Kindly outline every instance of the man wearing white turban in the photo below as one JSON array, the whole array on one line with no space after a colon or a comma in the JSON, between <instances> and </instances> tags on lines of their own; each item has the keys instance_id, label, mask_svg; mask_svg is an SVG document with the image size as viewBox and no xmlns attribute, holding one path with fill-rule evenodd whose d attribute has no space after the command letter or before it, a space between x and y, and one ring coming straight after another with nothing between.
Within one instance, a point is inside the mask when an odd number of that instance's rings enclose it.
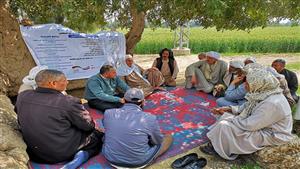
<instances>
[{"instance_id":1,"label":"man wearing white turban","mask_svg":"<svg viewBox=\"0 0 300 169\"><path fill-rule=\"evenodd\" d=\"M220 84L224 84L223 78L226 72L227 68L227 63L221 60L220 59L220 54L216 52L211 51L206 53L207 58L206 59L206 60L199 61L187 67L185 74L186 79L185 82L185 86L186 88L190 88L195 87L197 91L202 91L206 93L209 93L213 91L215 85Z\"/></svg>"},{"instance_id":2,"label":"man wearing white turban","mask_svg":"<svg viewBox=\"0 0 300 169\"><path fill-rule=\"evenodd\" d=\"M238 60L233 60L235 61L230 61L229 63L229 67L225 75L224 76L223 80L226 86L228 87L235 77L237 77L238 74L240 74L244 66L244 63L243 62Z\"/></svg>"},{"instance_id":3,"label":"man wearing white turban","mask_svg":"<svg viewBox=\"0 0 300 169\"><path fill-rule=\"evenodd\" d=\"M245 59L244 62L245 65L252 63L256 63L256 59L253 57L249 57Z\"/></svg>"},{"instance_id":4,"label":"man wearing white turban","mask_svg":"<svg viewBox=\"0 0 300 169\"><path fill-rule=\"evenodd\" d=\"M200 147L200 150L208 154L218 154L223 158L229 160L233 160L237 158L239 154L250 154L264 148L264 146L279 145L288 142L293 139L291 132L293 123L292 118L291 109L279 86L278 80L262 66L253 62L252 64L245 66L246 76L246 88L248 92L246 96L247 101L238 112L230 108L222 108L214 109L213 113L218 114L222 114L218 122L213 125L207 135L211 142L204 146Z\"/></svg>"},{"instance_id":5,"label":"man wearing white turban","mask_svg":"<svg viewBox=\"0 0 300 169\"><path fill-rule=\"evenodd\" d=\"M145 95L146 96L150 95L154 90L164 83L164 79L162 74L158 69L154 68L152 68L145 70L141 67L135 63L134 64L133 56L129 54L125 56L125 63L121 63L121 64L117 69L117 76L121 77L131 88L138 88L142 89Z\"/></svg>"},{"instance_id":6,"label":"man wearing white turban","mask_svg":"<svg viewBox=\"0 0 300 169\"><path fill-rule=\"evenodd\" d=\"M219 107L228 106L242 105L246 100L245 101L245 96L247 92L245 88L245 82L244 84L245 76L245 75L242 70L245 64L241 61L235 60L237 61L230 61L229 65L230 65L228 70L223 80L224 80L226 86L228 87L224 94L224 97L221 97L216 100L217 104Z\"/></svg>"},{"instance_id":7,"label":"man wearing white turban","mask_svg":"<svg viewBox=\"0 0 300 169\"><path fill-rule=\"evenodd\" d=\"M37 88L37 84L36 83L35 78L38 73L43 70L48 69L48 67L46 66L36 66L34 67L30 70L28 75L24 77L22 81L23 83L20 87L18 93L20 93L26 90L33 90Z\"/></svg>"}]
</instances>

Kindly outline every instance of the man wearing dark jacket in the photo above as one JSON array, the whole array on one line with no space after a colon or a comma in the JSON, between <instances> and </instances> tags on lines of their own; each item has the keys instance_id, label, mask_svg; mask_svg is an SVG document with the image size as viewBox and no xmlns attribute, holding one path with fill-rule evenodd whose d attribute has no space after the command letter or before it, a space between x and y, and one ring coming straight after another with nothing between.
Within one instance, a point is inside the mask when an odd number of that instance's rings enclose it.
<instances>
[{"instance_id":1,"label":"man wearing dark jacket","mask_svg":"<svg viewBox=\"0 0 300 169\"><path fill-rule=\"evenodd\" d=\"M27 145L27 151L31 159L31 160L42 163L56 163L74 159L72 165L65 166L69 168L75 168L92 156L98 154L102 147L102 141L103 133L96 129L95 130L95 125L87 110L83 106L78 98L63 95L61 92L65 90L68 83L64 74L60 71L47 69L38 73L35 79L38 86L37 90L30 90L20 93L17 99L16 108L19 123L24 140Z\"/></svg>"},{"instance_id":2,"label":"man wearing dark jacket","mask_svg":"<svg viewBox=\"0 0 300 169\"><path fill-rule=\"evenodd\" d=\"M286 78L288 85L288 89L289 87L292 96L295 101L298 102L299 98L296 94L298 87L298 81L296 73L293 72L285 68L286 61L282 59L277 59L273 61L272 66L272 67L276 69L277 72L285 76L285 80Z\"/></svg>"}]
</instances>

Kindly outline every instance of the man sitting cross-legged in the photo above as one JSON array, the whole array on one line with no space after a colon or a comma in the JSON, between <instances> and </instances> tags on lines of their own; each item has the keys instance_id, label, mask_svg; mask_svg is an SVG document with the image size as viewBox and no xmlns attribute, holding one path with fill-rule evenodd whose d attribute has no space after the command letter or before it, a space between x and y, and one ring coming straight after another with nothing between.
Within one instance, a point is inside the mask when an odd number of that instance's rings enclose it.
<instances>
[{"instance_id":1,"label":"man sitting cross-legged","mask_svg":"<svg viewBox=\"0 0 300 169\"><path fill-rule=\"evenodd\" d=\"M132 88L126 92L124 97L126 102L122 108L116 109L110 109L105 111L103 123L104 125L106 135L105 137L103 150L102 152L108 161L114 166L134 168L148 165L157 157L165 152L170 146L173 140L171 135L163 135L160 131L158 123L155 116L145 112L142 110L144 103L144 95L142 89Z\"/></svg>"},{"instance_id":2,"label":"man sitting cross-legged","mask_svg":"<svg viewBox=\"0 0 300 169\"><path fill-rule=\"evenodd\" d=\"M223 158L229 160L234 160L241 154L250 154L262 149L266 146L280 145L289 142L294 137L291 133L293 123L291 111L290 107L280 88L278 80L262 66L255 63L245 65L246 78L245 87L248 92L246 96L247 102L238 107L233 106L229 107L224 107L213 109L213 113L222 115L214 125L210 127L210 131L206 134L210 141L210 143L205 146L201 147L201 151L210 154L218 154Z\"/></svg>"},{"instance_id":3,"label":"man sitting cross-legged","mask_svg":"<svg viewBox=\"0 0 300 169\"><path fill-rule=\"evenodd\" d=\"M216 85L220 84L224 84L223 78L226 72L227 68L227 63L221 60L220 59L220 54L216 52L211 51L206 53L206 60L202 60L192 64L187 67L185 73L186 80L185 81L186 85L184 86L188 89L193 87L194 86L198 91L202 91L206 93L211 93Z\"/></svg>"},{"instance_id":4,"label":"man sitting cross-legged","mask_svg":"<svg viewBox=\"0 0 300 169\"><path fill-rule=\"evenodd\" d=\"M88 105L92 108L98 109L99 110L103 112L107 109L114 108L118 108L122 106L125 102L123 95L124 94L120 92L118 94L116 89L120 89L124 92L126 92L129 88L126 83L117 76L116 77L116 72L115 68L109 65L105 65L101 67L100 72L99 74L95 75L88 79L86 86L85 93L85 97L88 101Z\"/></svg>"},{"instance_id":5,"label":"man sitting cross-legged","mask_svg":"<svg viewBox=\"0 0 300 169\"><path fill-rule=\"evenodd\" d=\"M103 133L95 128L95 125L87 110L83 106L80 101L80 99L60 93L65 90L68 83L64 74L60 71L47 69L38 73L35 79L38 87L34 90L27 90L20 93L17 99L15 110L16 109L18 120L24 140L27 145L27 151L31 159L36 162L43 163L56 163L71 160L73 160L65 166L65 168L72 169L77 167L87 160L89 158L99 153L101 149Z\"/></svg>"}]
</instances>

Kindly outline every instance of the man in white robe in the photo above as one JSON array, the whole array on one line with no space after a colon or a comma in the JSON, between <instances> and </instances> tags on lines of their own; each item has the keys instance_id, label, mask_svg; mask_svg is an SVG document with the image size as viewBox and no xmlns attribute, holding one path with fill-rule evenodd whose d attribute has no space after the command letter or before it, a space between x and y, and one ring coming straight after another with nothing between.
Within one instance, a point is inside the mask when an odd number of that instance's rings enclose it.
<instances>
[{"instance_id":1,"label":"man in white robe","mask_svg":"<svg viewBox=\"0 0 300 169\"><path fill-rule=\"evenodd\" d=\"M197 91L202 91L206 93L210 93L214 89L215 85L222 84L224 84L223 78L226 72L227 68L227 63L221 60L220 59L220 54L216 52L211 51L206 53L207 58L204 60L194 63L186 68L185 75L186 78L185 83L186 83L185 87L189 89L190 88L195 87Z\"/></svg>"},{"instance_id":2,"label":"man in white robe","mask_svg":"<svg viewBox=\"0 0 300 169\"><path fill-rule=\"evenodd\" d=\"M163 75L161 73L158 69L154 68L152 68L145 70L134 62L133 57L132 55L126 55L125 58L125 62L120 65L117 69L117 75L121 77L121 79L125 81L131 88L138 88L142 89L145 95L146 96L150 95L155 89L161 89L158 86L162 85L164 81Z\"/></svg>"},{"instance_id":3,"label":"man in white robe","mask_svg":"<svg viewBox=\"0 0 300 169\"><path fill-rule=\"evenodd\" d=\"M233 160L237 158L239 154L250 154L264 148L264 146L279 145L290 141L293 137L291 133L293 124L290 106L282 93L282 89L280 89L278 80L262 66L253 62L252 64L245 66L246 76L246 86L248 93L246 96L247 102L237 109L234 107L226 107L215 109L214 108L213 113L218 114L223 114L218 121L212 126L207 134L210 141L206 146L200 147L200 150L208 154L216 153L226 160Z\"/></svg>"}]
</instances>

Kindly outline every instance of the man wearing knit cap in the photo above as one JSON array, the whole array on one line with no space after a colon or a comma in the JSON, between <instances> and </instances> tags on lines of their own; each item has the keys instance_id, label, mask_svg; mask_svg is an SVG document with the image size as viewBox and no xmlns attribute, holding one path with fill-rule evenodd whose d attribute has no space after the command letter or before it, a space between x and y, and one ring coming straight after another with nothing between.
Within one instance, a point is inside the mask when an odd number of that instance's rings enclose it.
<instances>
[{"instance_id":1,"label":"man wearing knit cap","mask_svg":"<svg viewBox=\"0 0 300 169\"><path fill-rule=\"evenodd\" d=\"M199 61L187 67L185 74L186 79L185 84L186 82L186 88L190 88L195 87L197 91L202 91L206 93L211 93L214 88L215 85L220 84L224 84L223 78L226 72L227 68L227 63L221 60L220 59L220 54L216 52L212 51L206 53L207 59L203 61Z\"/></svg>"},{"instance_id":2,"label":"man wearing knit cap","mask_svg":"<svg viewBox=\"0 0 300 169\"><path fill-rule=\"evenodd\" d=\"M163 135L160 131L159 125L155 116L149 113L143 112L144 98L144 94L142 90L137 88L131 88L124 94L125 103L123 107L118 109L110 109L105 111L103 123L105 128L105 138L102 152L107 160L116 168L120 167L133 168L143 168L149 164L157 157L165 152L169 148L172 143L172 135Z\"/></svg>"}]
</instances>

